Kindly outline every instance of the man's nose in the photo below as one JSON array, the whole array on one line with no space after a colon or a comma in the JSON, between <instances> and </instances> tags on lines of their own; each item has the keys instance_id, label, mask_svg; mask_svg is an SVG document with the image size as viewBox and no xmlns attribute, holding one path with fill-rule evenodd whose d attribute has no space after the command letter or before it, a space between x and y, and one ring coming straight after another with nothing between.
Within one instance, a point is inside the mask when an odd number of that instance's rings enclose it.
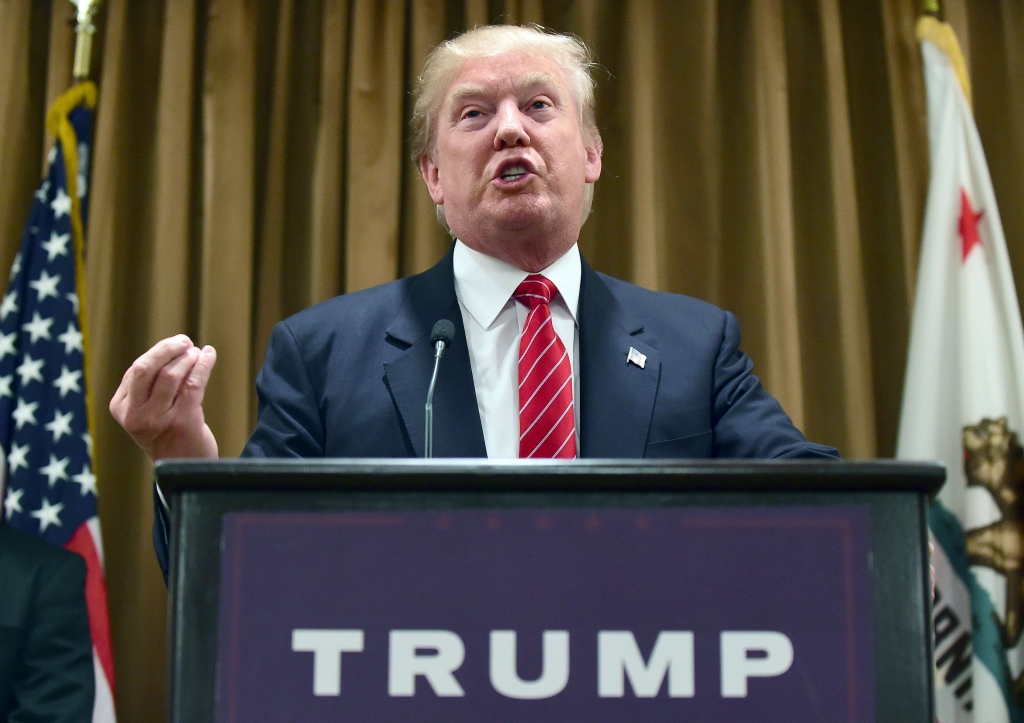
<instances>
[{"instance_id":1,"label":"man's nose","mask_svg":"<svg viewBox=\"0 0 1024 723\"><path fill-rule=\"evenodd\" d=\"M527 146L531 143L529 136L524 126L524 116L516 104L510 101L499 106L497 116L498 126L495 137L495 147L497 151L504 148L518 146Z\"/></svg>"}]
</instances>

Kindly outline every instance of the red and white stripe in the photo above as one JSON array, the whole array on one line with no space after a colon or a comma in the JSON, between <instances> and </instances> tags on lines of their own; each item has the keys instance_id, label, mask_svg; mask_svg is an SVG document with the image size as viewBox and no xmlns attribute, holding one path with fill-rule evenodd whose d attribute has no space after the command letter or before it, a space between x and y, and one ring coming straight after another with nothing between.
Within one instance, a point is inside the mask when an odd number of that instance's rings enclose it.
<instances>
[{"instance_id":1,"label":"red and white stripe","mask_svg":"<svg viewBox=\"0 0 1024 723\"><path fill-rule=\"evenodd\" d=\"M542 275L532 273L517 288L513 295L516 300L530 308L521 336L519 358L520 458L556 458L571 459L576 457L575 421L572 366L568 352L554 330L549 304L558 293L554 284Z\"/></svg>"},{"instance_id":2,"label":"red and white stripe","mask_svg":"<svg viewBox=\"0 0 1024 723\"><path fill-rule=\"evenodd\" d=\"M98 517L93 517L79 527L64 547L82 556L86 563L86 599L92 641L96 686L93 717L93 723L114 723L116 719L114 704L114 670L104 574L102 541Z\"/></svg>"}]
</instances>

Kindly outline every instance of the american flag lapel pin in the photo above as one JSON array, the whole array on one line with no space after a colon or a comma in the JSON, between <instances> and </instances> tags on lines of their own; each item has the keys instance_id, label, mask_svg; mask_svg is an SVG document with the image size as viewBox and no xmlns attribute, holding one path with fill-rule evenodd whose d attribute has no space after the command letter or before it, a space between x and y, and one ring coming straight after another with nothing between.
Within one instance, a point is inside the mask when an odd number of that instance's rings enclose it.
<instances>
[{"instance_id":1,"label":"american flag lapel pin","mask_svg":"<svg viewBox=\"0 0 1024 723\"><path fill-rule=\"evenodd\" d=\"M627 363L633 363L641 369L645 367L647 357L633 347L630 347L627 356Z\"/></svg>"}]
</instances>

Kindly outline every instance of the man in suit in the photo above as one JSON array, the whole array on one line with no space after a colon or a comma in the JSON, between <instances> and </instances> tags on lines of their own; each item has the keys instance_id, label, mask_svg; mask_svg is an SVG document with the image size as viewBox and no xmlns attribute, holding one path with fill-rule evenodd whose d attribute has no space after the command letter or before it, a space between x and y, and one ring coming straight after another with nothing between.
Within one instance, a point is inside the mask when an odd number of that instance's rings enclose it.
<instances>
[{"instance_id":1,"label":"man in suit","mask_svg":"<svg viewBox=\"0 0 1024 723\"><path fill-rule=\"evenodd\" d=\"M575 245L600 175L602 144L595 120L589 50L575 38L520 27L494 26L475 29L439 46L427 60L417 90L412 127L416 159L441 221L457 240L447 257L423 274L331 300L277 325L257 385L261 415L244 454L255 456L421 456L423 452L423 405L433 364L432 325L445 317L457 328L454 342L442 365L435 400L435 456L541 457L748 457L837 456L834 449L808 443L751 372L752 363L740 350L736 318L708 304L681 296L651 292L592 271ZM150 457L217 457L217 443L205 422L200 402L217 354L180 335L160 342L132 365L110 404L112 413Z\"/></svg>"},{"instance_id":2,"label":"man in suit","mask_svg":"<svg viewBox=\"0 0 1024 723\"><path fill-rule=\"evenodd\" d=\"M86 565L80 556L9 527L0 520L0 720L66 723L92 721L95 679L92 648L85 597Z\"/></svg>"}]
</instances>

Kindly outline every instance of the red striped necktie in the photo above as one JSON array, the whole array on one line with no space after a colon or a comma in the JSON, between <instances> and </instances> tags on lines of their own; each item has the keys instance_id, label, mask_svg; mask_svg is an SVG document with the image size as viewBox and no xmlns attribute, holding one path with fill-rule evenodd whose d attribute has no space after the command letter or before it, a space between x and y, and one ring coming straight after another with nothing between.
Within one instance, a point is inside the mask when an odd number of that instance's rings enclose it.
<instances>
[{"instance_id":1,"label":"red striped necktie","mask_svg":"<svg viewBox=\"0 0 1024 723\"><path fill-rule=\"evenodd\" d=\"M520 419L520 458L554 458L571 459L577 456L575 433L572 366L569 354L554 330L549 304L559 292L554 284L542 275L532 273L517 288L512 297L530 309L521 335L518 367Z\"/></svg>"}]
</instances>

